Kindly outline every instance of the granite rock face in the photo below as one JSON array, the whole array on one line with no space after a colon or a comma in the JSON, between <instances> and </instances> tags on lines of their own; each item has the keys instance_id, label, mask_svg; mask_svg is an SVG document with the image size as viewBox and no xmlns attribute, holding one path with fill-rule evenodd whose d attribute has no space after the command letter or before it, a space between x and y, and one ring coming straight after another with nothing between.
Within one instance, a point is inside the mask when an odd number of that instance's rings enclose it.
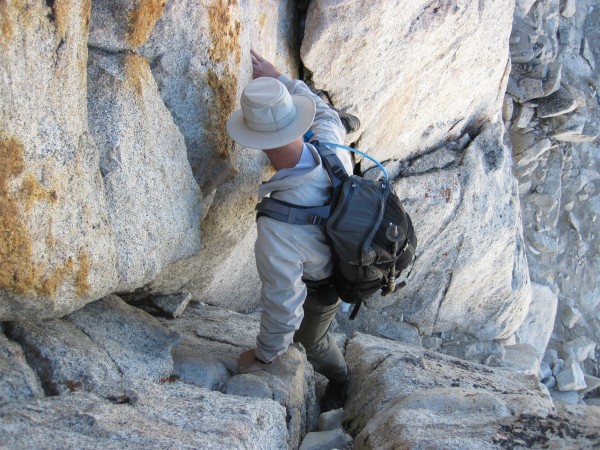
<instances>
[{"instance_id":1,"label":"granite rock face","mask_svg":"<svg viewBox=\"0 0 600 450\"><path fill-rule=\"evenodd\" d=\"M0 315L4 320L29 317L59 317L112 292L136 289L153 280L165 265L197 253L200 247L200 192L191 172L182 137L161 100L147 62L135 54L114 54L111 46L101 49L104 40L94 41L97 46L88 52L88 29L90 21L90 1L48 5L36 1L22 15L17 4L9 2L2 6L3 43L0 49L2 80L0 84L2 129L0 138L4 170L1 179L3 230ZM128 36L140 26L152 29L151 24L134 20L136 15L131 3L123 10L113 10L115 16L130 18ZM106 37L118 32L113 29L101 31ZM158 2L136 3L142 9Z\"/></svg>"},{"instance_id":2,"label":"granite rock face","mask_svg":"<svg viewBox=\"0 0 600 450\"><path fill-rule=\"evenodd\" d=\"M157 319L113 295L91 304L61 319L13 322L6 324L0 337L0 365L3 369L0 379L0 432L3 444L15 448L33 448L41 446L52 448L146 448L150 447L277 448L297 448L306 434L316 429L318 412L315 394L314 373L301 347L294 346L263 371L242 375L237 374L237 357L241 351L253 345L258 325L258 319L194 302L179 319Z\"/></svg>"},{"instance_id":3,"label":"granite rock face","mask_svg":"<svg viewBox=\"0 0 600 450\"><path fill-rule=\"evenodd\" d=\"M11 403L0 406L0 427L3 437L3 443L14 449L39 448L120 449L124 448L137 449L162 447L179 448L205 448L208 442L212 448L263 448L286 449L286 425L284 408L272 400L239 398L190 386L179 382L157 385L146 382L120 392L115 389L115 397L109 399L85 392L76 392L62 396L31 400L26 403Z\"/></svg>"},{"instance_id":4,"label":"granite rock face","mask_svg":"<svg viewBox=\"0 0 600 450\"><path fill-rule=\"evenodd\" d=\"M502 127L497 124L485 128L475 139L463 148L450 146L441 148L408 164L389 165L390 174L398 174L394 187L411 217L419 240L415 262L403 275L408 285L396 293L386 297L375 297L367 301L368 310L359 312L360 320L368 323L364 329L373 334L380 333L368 324L403 320L416 326L423 335L454 330L470 334L483 341L508 337L517 329L527 314L531 293L521 228L521 220L516 181L511 174L511 160L508 148L502 144ZM367 316L377 314L378 320Z\"/></svg>"},{"instance_id":5,"label":"granite rock face","mask_svg":"<svg viewBox=\"0 0 600 450\"><path fill-rule=\"evenodd\" d=\"M201 255L172 265L148 287L155 292L175 292L185 289L201 300L232 309L241 309L256 306L260 289L254 261L253 245L255 238L254 208L259 183L269 176L265 157L258 151L236 147L226 133L225 126L229 114L238 108L241 91L251 79L250 48L254 48L292 77L298 77L299 61L295 55L298 47L297 4L289 0L277 2L245 2L218 0L168 2L149 40L139 51L149 60L163 100L184 137L188 158L195 178L203 192L203 241Z\"/></svg>"},{"instance_id":6,"label":"granite rock face","mask_svg":"<svg viewBox=\"0 0 600 450\"><path fill-rule=\"evenodd\" d=\"M376 5L349 0L335 1L318 0L310 3L301 51L302 60L311 75L314 85L327 92L334 105L359 117L363 126L357 147L372 154L381 160L412 158L431 148L439 147L446 139L454 139L490 120L495 120L502 103L509 69L508 42L515 0L474 2L426 0L408 2L387 2Z\"/></svg>"},{"instance_id":7,"label":"granite rock face","mask_svg":"<svg viewBox=\"0 0 600 450\"><path fill-rule=\"evenodd\" d=\"M6 1L0 7L2 35L0 46L0 190L1 227L0 238L0 318L4 320L29 317L63 315L109 293L117 287L116 245L108 218L108 207L104 194L104 186L99 167L99 150L88 129L87 116L87 28L89 20L89 2L75 1L53 9L42 1L32 2L24 12L20 2Z\"/></svg>"},{"instance_id":8,"label":"granite rock face","mask_svg":"<svg viewBox=\"0 0 600 450\"><path fill-rule=\"evenodd\" d=\"M92 49L88 64L88 106L90 129L100 149L100 168L102 173L110 223L117 246L117 271L119 279L118 288L123 291L133 290L154 280L164 267L169 263L196 255L200 248L200 192L191 172L182 136L161 99L147 60L137 55L114 55Z\"/></svg>"}]
</instances>

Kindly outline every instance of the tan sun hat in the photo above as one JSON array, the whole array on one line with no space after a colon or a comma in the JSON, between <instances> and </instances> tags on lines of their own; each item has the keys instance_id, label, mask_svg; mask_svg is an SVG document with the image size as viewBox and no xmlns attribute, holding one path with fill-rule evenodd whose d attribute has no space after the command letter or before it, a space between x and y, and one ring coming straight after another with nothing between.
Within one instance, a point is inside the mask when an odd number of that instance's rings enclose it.
<instances>
[{"instance_id":1,"label":"tan sun hat","mask_svg":"<svg viewBox=\"0 0 600 450\"><path fill-rule=\"evenodd\" d=\"M241 109L234 112L227 121L227 131L234 141L243 146L256 149L271 149L285 145L302 136L310 127L314 119L316 107L314 100L309 95L290 95L286 87L278 79L267 77L260 77L250 82L243 91L241 98Z\"/></svg>"}]
</instances>

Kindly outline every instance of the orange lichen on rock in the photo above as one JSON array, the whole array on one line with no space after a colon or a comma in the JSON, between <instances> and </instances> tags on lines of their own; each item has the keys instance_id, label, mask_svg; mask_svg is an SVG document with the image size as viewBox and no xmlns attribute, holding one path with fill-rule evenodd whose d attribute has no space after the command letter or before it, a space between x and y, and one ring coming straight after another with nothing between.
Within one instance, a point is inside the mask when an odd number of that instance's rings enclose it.
<instances>
[{"instance_id":1,"label":"orange lichen on rock","mask_svg":"<svg viewBox=\"0 0 600 450\"><path fill-rule=\"evenodd\" d=\"M137 94L141 96L143 92L143 87L146 82L150 70L148 62L145 58L135 54L129 54L125 56L125 69L126 79L130 86L135 90Z\"/></svg>"},{"instance_id":2,"label":"orange lichen on rock","mask_svg":"<svg viewBox=\"0 0 600 450\"><path fill-rule=\"evenodd\" d=\"M21 205L25 205L25 211L32 207L34 201L46 200L53 205L56 201L56 193L43 189L32 175L26 175L22 181L20 189L11 189L11 183L19 180L25 172L24 145L16 138L0 134L0 289L7 289L19 294L53 296L57 291L59 286L67 280L75 278L77 292L83 294L88 291L87 278L89 271L89 258L86 252L80 252L77 271L72 257L68 257L61 263L56 264L48 270L40 263L33 261L33 244L26 224L22 219Z\"/></svg>"},{"instance_id":3,"label":"orange lichen on rock","mask_svg":"<svg viewBox=\"0 0 600 450\"><path fill-rule=\"evenodd\" d=\"M166 4L166 0L139 0L137 6L129 14L129 21L128 41L134 48L143 44L148 40L155 25L162 15Z\"/></svg>"},{"instance_id":4,"label":"orange lichen on rock","mask_svg":"<svg viewBox=\"0 0 600 450\"><path fill-rule=\"evenodd\" d=\"M0 41L4 47L7 47L12 38L14 32L13 27L11 20L12 18L9 12L9 8L7 0L0 0Z\"/></svg>"},{"instance_id":5,"label":"orange lichen on rock","mask_svg":"<svg viewBox=\"0 0 600 450\"><path fill-rule=\"evenodd\" d=\"M39 269L32 261L32 243L27 229L19 219L19 202L10 192L10 179L20 176L25 168L23 157L24 145L15 138L0 136L0 288L7 288L19 293L24 293L28 291L30 286L34 285L40 276Z\"/></svg>"},{"instance_id":6,"label":"orange lichen on rock","mask_svg":"<svg viewBox=\"0 0 600 450\"><path fill-rule=\"evenodd\" d=\"M226 123L229 116L235 109L238 80L237 75L241 58L241 52L239 43L240 29L240 21L233 18L232 9L237 8L237 0L216 0L209 8L208 13L210 34L212 45L209 51L209 57L211 61L223 67L222 71L212 68L207 71L207 84L214 91L215 95L209 108L209 118L206 130L207 138L216 149L217 157L224 159L229 157L233 143L226 131Z\"/></svg>"},{"instance_id":7,"label":"orange lichen on rock","mask_svg":"<svg viewBox=\"0 0 600 450\"><path fill-rule=\"evenodd\" d=\"M90 263L89 259L89 255L87 251L81 251L79 257L79 263L76 275L76 291L79 296L82 296L88 293L90 289L89 281Z\"/></svg>"},{"instance_id":8,"label":"orange lichen on rock","mask_svg":"<svg viewBox=\"0 0 600 450\"><path fill-rule=\"evenodd\" d=\"M59 42L65 37L67 28L70 21L70 15L72 7L72 0L54 0L51 7L53 9L56 31L57 38L57 42Z\"/></svg>"},{"instance_id":9,"label":"orange lichen on rock","mask_svg":"<svg viewBox=\"0 0 600 450\"><path fill-rule=\"evenodd\" d=\"M23 180L21 188L21 193L22 197L25 201L25 208L27 212L29 212L35 201L45 201L54 205L57 199L56 191L44 189L43 187L33 175L29 174Z\"/></svg>"},{"instance_id":10,"label":"orange lichen on rock","mask_svg":"<svg viewBox=\"0 0 600 450\"><path fill-rule=\"evenodd\" d=\"M207 137L217 150L217 157L226 158L230 157L230 151L233 143L226 130L227 119L235 107L237 87L237 77L228 71L222 76L218 76L214 70L209 69L207 77L207 82L209 86L215 93L214 104L211 104L209 122L207 128Z\"/></svg>"},{"instance_id":11,"label":"orange lichen on rock","mask_svg":"<svg viewBox=\"0 0 600 450\"><path fill-rule=\"evenodd\" d=\"M234 20L232 16L231 7L237 7L237 0L217 0L208 8L209 25L209 29L212 45L209 54L210 59L215 62L226 62L232 53L236 64L240 62L240 48L239 44L240 26L239 20Z\"/></svg>"}]
</instances>

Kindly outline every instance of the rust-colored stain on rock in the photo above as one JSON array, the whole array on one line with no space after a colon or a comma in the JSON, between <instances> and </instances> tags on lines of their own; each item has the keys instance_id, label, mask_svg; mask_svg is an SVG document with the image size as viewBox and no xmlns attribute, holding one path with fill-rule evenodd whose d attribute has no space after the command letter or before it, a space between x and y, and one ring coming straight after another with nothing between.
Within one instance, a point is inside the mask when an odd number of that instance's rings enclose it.
<instances>
[{"instance_id":1,"label":"rust-colored stain on rock","mask_svg":"<svg viewBox=\"0 0 600 450\"><path fill-rule=\"evenodd\" d=\"M24 146L18 139L0 133L0 288L10 290L18 294L51 296L55 294L62 283L69 279L74 279L78 295L85 295L89 290L87 279L89 272L89 258L86 252L81 251L76 264L71 257L49 269L33 260L33 244L26 224L22 219L22 209L29 210L35 201L46 201L53 205L58 199L54 191L44 189L32 175L28 174L23 177L20 189L11 189L11 183L23 176L25 171Z\"/></svg>"},{"instance_id":2,"label":"rust-colored stain on rock","mask_svg":"<svg viewBox=\"0 0 600 450\"><path fill-rule=\"evenodd\" d=\"M235 109L238 80L237 75L241 58L241 51L239 43L240 27L240 20L234 19L233 12L238 5L237 0L216 0L209 8L208 12L210 36L212 45L209 51L209 58L214 64L214 68L209 69L207 75L207 84L216 94L210 105L208 123L206 129L207 138L216 150L216 157L224 159L229 158L233 142L226 132L226 123L229 116Z\"/></svg>"},{"instance_id":3,"label":"rust-colored stain on rock","mask_svg":"<svg viewBox=\"0 0 600 450\"><path fill-rule=\"evenodd\" d=\"M0 41L4 47L7 47L12 38L14 32L13 27L11 20L11 16L8 5L7 0L0 0Z\"/></svg>"},{"instance_id":4,"label":"rust-colored stain on rock","mask_svg":"<svg viewBox=\"0 0 600 450\"><path fill-rule=\"evenodd\" d=\"M239 64L240 56L239 38L240 32L240 22L232 17L231 8L237 6L237 0L217 0L208 8L209 24L209 29L212 45L209 54L210 59L215 62L227 62L231 53Z\"/></svg>"},{"instance_id":5,"label":"rust-colored stain on rock","mask_svg":"<svg viewBox=\"0 0 600 450\"><path fill-rule=\"evenodd\" d=\"M145 58L135 54L129 54L125 56L125 69L126 79L129 84L136 92L140 97L143 93L143 87L146 82L147 84L147 78L149 74L149 66L148 62Z\"/></svg>"},{"instance_id":6,"label":"rust-colored stain on rock","mask_svg":"<svg viewBox=\"0 0 600 450\"><path fill-rule=\"evenodd\" d=\"M134 9L130 11L128 20L129 24L128 41L134 48L143 44L148 40L155 25L162 15L166 4L166 0L140 0Z\"/></svg>"},{"instance_id":7,"label":"rust-colored stain on rock","mask_svg":"<svg viewBox=\"0 0 600 450\"><path fill-rule=\"evenodd\" d=\"M206 130L208 140L214 145L217 150L217 157L222 158L228 158L233 142L229 136L226 129L226 123L229 116L233 111L235 106L237 87L237 77L228 71L222 76L218 76L214 70L209 69L207 77L208 86L215 92L215 101L211 108L210 120Z\"/></svg>"},{"instance_id":8,"label":"rust-colored stain on rock","mask_svg":"<svg viewBox=\"0 0 600 450\"><path fill-rule=\"evenodd\" d=\"M29 174L24 179L21 188L21 196L25 201L25 208L28 213L30 211L35 201L46 201L52 204L56 203L57 197L56 191L45 189L33 175Z\"/></svg>"},{"instance_id":9,"label":"rust-colored stain on rock","mask_svg":"<svg viewBox=\"0 0 600 450\"><path fill-rule=\"evenodd\" d=\"M57 39L58 42L64 38L66 34L66 31L70 21L70 15L72 8L72 0L54 0L51 7L53 11L55 23Z\"/></svg>"}]
</instances>

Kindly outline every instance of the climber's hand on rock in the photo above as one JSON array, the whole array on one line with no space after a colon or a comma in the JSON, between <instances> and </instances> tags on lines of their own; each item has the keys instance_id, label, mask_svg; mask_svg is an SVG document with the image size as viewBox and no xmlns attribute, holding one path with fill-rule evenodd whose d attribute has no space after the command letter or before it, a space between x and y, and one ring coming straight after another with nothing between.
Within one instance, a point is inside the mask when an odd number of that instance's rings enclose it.
<instances>
[{"instance_id":1,"label":"climber's hand on rock","mask_svg":"<svg viewBox=\"0 0 600 450\"><path fill-rule=\"evenodd\" d=\"M280 76L281 74L274 65L265 59L261 56L253 49L250 50L252 63L253 73L253 79L261 77L271 77L276 78Z\"/></svg>"},{"instance_id":2,"label":"climber's hand on rock","mask_svg":"<svg viewBox=\"0 0 600 450\"><path fill-rule=\"evenodd\" d=\"M264 369L267 365L260 362L255 359L255 349L250 349L240 354L238 361L238 367L239 373L245 373L258 371Z\"/></svg>"}]
</instances>

